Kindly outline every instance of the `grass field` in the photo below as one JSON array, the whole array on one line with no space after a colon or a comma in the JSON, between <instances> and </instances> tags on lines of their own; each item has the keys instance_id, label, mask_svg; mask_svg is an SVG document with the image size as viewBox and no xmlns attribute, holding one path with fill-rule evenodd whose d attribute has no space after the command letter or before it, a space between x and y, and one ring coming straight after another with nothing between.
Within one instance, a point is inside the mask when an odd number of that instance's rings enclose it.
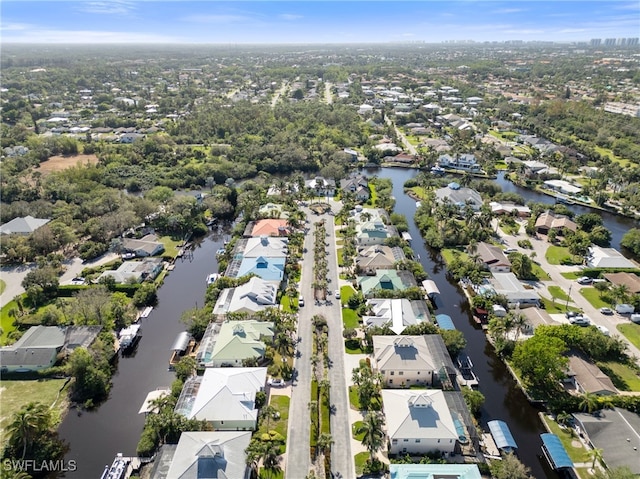
<instances>
[{"instance_id":1,"label":"grass field","mask_svg":"<svg viewBox=\"0 0 640 479\"><path fill-rule=\"evenodd\" d=\"M549 280L551 279L548 273L542 269L542 268L538 263L534 262L532 264L532 271L538 280L543 281Z\"/></svg>"},{"instance_id":2,"label":"grass field","mask_svg":"<svg viewBox=\"0 0 640 479\"><path fill-rule=\"evenodd\" d=\"M164 256L169 256L173 258L177 257L179 247L177 245L181 243L181 240L175 240L168 236L163 236L158 239L164 245L165 249Z\"/></svg>"},{"instance_id":3,"label":"grass field","mask_svg":"<svg viewBox=\"0 0 640 479\"><path fill-rule=\"evenodd\" d=\"M269 404L275 408L280 415L279 419L274 419L269 422L269 425L265 420L261 425L257 433L265 433L270 430L274 430L280 434L285 438L285 444L281 448L281 453L285 451L288 425L288 420L290 399L288 396L280 395L272 395Z\"/></svg>"},{"instance_id":4,"label":"grass field","mask_svg":"<svg viewBox=\"0 0 640 479\"><path fill-rule=\"evenodd\" d=\"M608 307L610 305L601 299L599 291L595 288L591 287L580 288L580 293L584 298L588 300L591 305L595 308Z\"/></svg>"},{"instance_id":5,"label":"grass field","mask_svg":"<svg viewBox=\"0 0 640 479\"><path fill-rule=\"evenodd\" d=\"M449 248L445 248L441 250L441 254L446 264L450 264L457 255L461 259L466 261L469 257L467 253L461 250Z\"/></svg>"},{"instance_id":6,"label":"grass field","mask_svg":"<svg viewBox=\"0 0 640 479\"><path fill-rule=\"evenodd\" d=\"M552 297L565 302L570 299L568 295L561 287L554 285L548 287L548 290Z\"/></svg>"},{"instance_id":7,"label":"grass field","mask_svg":"<svg viewBox=\"0 0 640 479\"><path fill-rule=\"evenodd\" d=\"M349 340L345 339L345 352L348 354L364 354L364 352L361 348L362 344L360 340L356 339L353 339Z\"/></svg>"},{"instance_id":8,"label":"grass field","mask_svg":"<svg viewBox=\"0 0 640 479\"><path fill-rule=\"evenodd\" d=\"M339 267L343 267L344 265L343 249L344 248L340 247L336 249L337 257L337 263Z\"/></svg>"},{"instance_id":9,"label":"grass field","mask_svg":"<svg viewBox=\"0 0 640 479\"><path fill-rule=\"evenodd\" d=\"M571 255L569 252L568 248L559 246L552 245L548 247L545 256L550 265L558 265L562 264L562 259L571 259Z\"/></svg>"},{"instance_id":10,"label":"grass field","mask_svg":"<svg viewBox=\"0 0 640 479\"><path fill-rule=\"evenodd\" d=\"M572 280L576 280L582 276L582 273L579 271L575 271L577 272L564 272L560 273L564 278Z\"/></svg>"},{"instance_id":11,"label":"grass field","mask_svg":"<svg viewBox=\"0 0 640 479\"><path fill-rule=\"evenodd\" d=\"M343 323L345 328L351 328L355 329L359 327L359 318L357 314L354 310L347 308L343 308L342 313L343 319Z\"/></svg>"},{"instance_id":12,"label":"grass field","mask_svg":"<svg viewBox=\"0 0 640 479\"><path fill-rule=\"evenodd\" d=\"M362 475L364 471L364 467L366 463L369 458L369 453L367 452L360 452L354 456L354 460L355 464L356 474L358 477Z\"/></svg>"},{"instance_id":13,"label":"grass field","mask_svg":"<svg viewBox=\"0 0 640 479\"><path fill-rule=\"evenodd\" d=\"M517 223L514 225L508 224L504 222L499 222L499 226L503 232L507 235L517 235L520 229L521 225Z\"/></svg>"},{"instance_id":14,"label":"grass field","mask_svg":"<svg viewBox=\"0 0 640 479\"><path fill-rule=\"evenodd\" d=\"M545 422L551 431L559 437L567 453L573 462L585 462L589 461L589 454L586 448L582 447L581 443L577 439L572 436L568 429L563 429L554 421L543 415ZM574 440L581 446L578 447L574 447Z\"/></svg>"},{"instance_id":15,"label":"grass field","mask_svg":"<svg viewBox=\"0 0 640 479\"><path fill-rule=\"evenodd\" d=\"M617 325L617 330L625 336L632 344L638 348L640 348L640 325L633 323L626 323L624 324Z\"/></svg>"},{"instance_id":16,"label":"grass field","mask_svg":"<svg viewBox=\"0 0 640 479\"><path fill-rule=\"evenodd\" d=\"M417 197L421 199L425 199L427 196L427 190L424 188L420 186L415 186L410 188L406 191L412 191Z\"/></svg>"},{"instance_id":17,"label":"grass field","mask_svg":"<svg viewBox=\"0 0 640 479\"><path fill-rule=\"evenodd\" d=\"M568 311L579 311L579 309L575 307L570 306L565 308L566 301L562 301L558 300L554 302L552 300L542 297L541 296L541 301L544 305L544 308L548 314L557 314L564 313Z\"/></svg>"},{"instance_id":18,"label":"grass field","mask_svg":"<svg viewBox=\"0 0 640 479\"><path fill-rule=\"evenodd\" d=\"M355 293L356 292L352 286L342 286L340 289L341 296L341 300L342 304L346 304L349 300Z\"/></svg>"},{"instance_id":19,"label":"grass field","mask_svg":"<svg viewBox=\"0 0 640 479\"><path fill-rule=\"evenodd\" d=\"M616 362L598 362L598 366L602 369L605 374L610 377L616 387L617 388L623 391L640 391L640 380L639 371L633 369L627 365Z\"/></svg>"},{"instance_id":20,"label":"grass field","mask_svg":"<svg viewBox=\"0 0 640 479\"><path fill-rule=\"evenodd\" d=\"M352 424L352 437L361 442L364 436L366 434L363 432L359 434L356 434L356 430L363 425L363 421L356 421L356 422Z\"/></svg>"},{"instance_id":21,"label":"grass field","mask_svg":"<svg viewBox=\"0 0 640 479\"><path fill-rule=\"evenodd\" d=\"M58 392L65 382L65 379L48 379L46 380L37 380L23 381L3 380L0 387L0 401L2 405L0 419L0 437L4 439L4 430L10 424L12 416L16 412L22 407L32 401L36 401L50 407L55 402L55 408L60 415L67 408L67 392L68 386L63 391L58 399Z\"/></svg>"},{"instance_id":22,"label":"grass field","mask_svg":"<svg viewBox=\"0 0 640 479\"><path fill-rule=\"evenodd\" d=\"M0 328L2 329L0 337L0 345L6 344L8 334L16 329L14 322L14 318L8 313L13 309L17 310L17 306L16 302L12 300L0 309Z\"/></svg>"}]
</instances>

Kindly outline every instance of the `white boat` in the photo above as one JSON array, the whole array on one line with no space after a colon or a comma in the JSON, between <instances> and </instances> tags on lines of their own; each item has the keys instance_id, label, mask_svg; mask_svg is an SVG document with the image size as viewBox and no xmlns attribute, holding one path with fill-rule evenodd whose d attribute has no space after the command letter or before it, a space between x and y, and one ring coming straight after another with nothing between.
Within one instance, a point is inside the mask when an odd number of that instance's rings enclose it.
<instances>
[{"instance_id":1,"label":"white boat","mask_svg":"<svg viewBox=\"0 0 640 479\"><path fill-rule=\"evenodd\" d=\"M470 387L471 388L476 388L480 385L477 377L473 371L473 364L471 360L468 355L462 352L457 356L457 361L456 367L458 374L458 381L461 385Z\"/></svg>"},{"instance_id":2,"label":"white boat","mask_svg":"<svg viewBox=\"0 0 640 479\"><path fill-rule=\"evenodd\" d=\"M121 330L119 334L119 341L121 350L123 351L133 346L139 337L138 334L141 326L138 324L133 324L128 327Z\"/></svg>"},{"instance_id":3,"label":"white boat","mask_svg":"<svg viewBox=\"0 0 640 479\"><path fill-rule=\"evenodd\" d=\"M149 306L145 308L140 315L140 318L147 318L150 314L153 309L153 306Z\"/></svg>"},{"instance_id":4,"label":"white boat","mask_svg":"<svg viewBox=\"0 0 640 479\"><path fill-rule=\"evenodd\" d=\"M220 275L215 273L211 273L213 274L209 274L206 279L206 284L209 285L213 283L218 279Z\"/></svg>"},{"instance_id":5,"label":"white boat","mask_svg":"<svg viewBox=\"0 0 640 479\"><path fill-rule=\"evenodd\" d=\"M416 208L420 208L421 207L421 203L420 201L416 201Z\"/></svg>"}]
</instances>

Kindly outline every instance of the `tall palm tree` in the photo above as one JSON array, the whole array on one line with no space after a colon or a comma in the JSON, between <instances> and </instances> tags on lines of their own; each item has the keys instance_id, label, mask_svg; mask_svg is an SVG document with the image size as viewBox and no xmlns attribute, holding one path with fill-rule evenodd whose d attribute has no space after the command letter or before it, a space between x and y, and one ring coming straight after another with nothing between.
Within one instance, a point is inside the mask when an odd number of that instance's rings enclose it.
<instances>
[{"instance_id":1,"label":"tall palm tree","mask_svg":"<svg viewBox=\"0 0 640 479\"><path fill-rule=\"evenodd\" d=\"M595 469L596 462L600 463L602 461L603 457L603 451L604 450L595 448L588 451L588 455L592 460L592 464L591 469Z\"/></svg>"},{"instance_id":2,"label":"tall palm tree","mask_svg":"<svg viewBox=\"0 0 640 479\"><path fill-rule=\"evenodd\" d=\"M324 455L328 449L330 451L331 446L334 442L330 433L323 433L317 438L316 445L317 449Z\"/></svg>"},{"instance_id":3,"label":"tall palm tree","mask_svg":"<svg viewBox=\"0 0 640 479\"><path fill-rule=\"evenodd\" d=\"M370 454L370 459L373 463L376 454L382 447L384 443L385 435L383 428L384 422L384 418L379 411L370 411L364 418L363 422L357 429L356 434L364 434L362 441L362 443Z\"/></svg>"},{"instance_id":4,"label":"tall palm tree","mask_svg":"<svg viewBox=\"0 0 640 479\"><path fill-rule=\"evenodd\" d=\"M616 304L620 304L624 303L628 300L629 294L629 287L624 284L619 284L621 285L616 285L611 288L611 294Z\"/></svg>"},{"instance_id":5,"label":"tall palm tree","mask_svg":"<svg viewBox=\"0 0 640 479\"><path fill-rule=\"evenodd\" d=\"M32 446L35 440L45 432L49 430L52 425L52 419L50 410L43 403L30 402L14 414L12 421L7 428L7 433L11 444L15 445L22 444L22 452L21 459L25 458L27 452Z\"/></svg>"},{"instance_id":6,"label":"tall palm tree","mask_svg":"<svg viewBox=\"0 0 640 479\"><path fill-rule=\"evenodd\" d=\"M585 392L581 397L581 399L579 403L579 407L582 411L586 411L590 414L597 409L598 405L598 397L596 394L589 392Z\"/></svg>"},{"instance_id":7,"label":"tall palm tree","mask_svg":"<svg viewBox=\"0 0 640 479\"><path fill-rule=\"evenodd\" d=\"M260 411L260 415L262 420L266 420L267 424L267 431L271 430L270 429L270 423L271 419L273 419L275 413L277 413L277 409L273 406L269 405L265 405Z\"/></svg>"},{"instance_id":8,"label":"tall palm tree","mask_svg":"<svg viewBox=\"0 0 640 479\"><path fill-rule=\"evenodd\" d=\"M262 463L265 470L269 472L269 476L274 477L276 473L281 470L280 462L281 460L279 446L277 443L269 442L263 453L262 458Z\"/></svg>"},{"instance_id":9,"label":"tall palm tree","mask_svg":"<svg viewBox=\"0 0 640 479\"><path fill-rule=\"evenodd\" d=\"M267 443L259 440L252 440L249 444L245 451L245 459L246 465L250 468L251 472L251 477L256 479L259 465L260 461L262 458L266 449Z\"/></svg>"}]
</instances>

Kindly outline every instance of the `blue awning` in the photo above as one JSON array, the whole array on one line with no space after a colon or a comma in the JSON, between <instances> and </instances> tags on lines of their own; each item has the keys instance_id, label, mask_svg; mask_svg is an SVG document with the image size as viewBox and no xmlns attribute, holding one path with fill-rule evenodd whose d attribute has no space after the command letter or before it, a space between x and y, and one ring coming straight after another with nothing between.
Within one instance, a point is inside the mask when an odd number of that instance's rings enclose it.
<instances>
[{"instance_id":1,"label":"blue awning","mask_svg":"<svg viewBox=\"0 0 640 479\"><path fill-rule=\"evenodd\" d=\"M573 468L573 463L562 444L560 439L557 435L550 433L545 433L540 435L543 442L542 448L545 455L554 469L567 468Z\"/></svg>"},{"instance_id":2,"label":"blue awning","mask_svg":"<svg viewBox=\"0 0 640 479\"><path fill-rule=\"evenodd\" d=\"M441 329L448 330L454 330L456 329L452 320L451 317L445 314L439 314L437 315L436 316L436 321L438 325Z\"/></svg>"},{"instance_id":3,"label":"blue awning","mask_svg":"<svg viewBox=\"0 0 640 479\"><path fill-rule=\"evenodd\" d=\"M491 433L498 448L506 452L514 452L518 447L506 423L500 420L494 420L487 423Z\"/></svg>"}]
</instances>

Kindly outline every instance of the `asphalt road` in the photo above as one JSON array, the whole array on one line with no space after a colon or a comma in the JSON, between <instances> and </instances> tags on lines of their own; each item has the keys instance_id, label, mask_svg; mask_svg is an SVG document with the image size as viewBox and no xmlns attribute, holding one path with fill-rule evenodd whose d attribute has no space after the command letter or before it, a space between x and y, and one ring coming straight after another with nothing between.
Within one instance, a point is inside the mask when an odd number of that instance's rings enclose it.
<instances>
[{"instance_id":1,"label":"asphalt road","mask_svg":"<svg viewBox=\"0 0 640 479\"><path fill-rule=\"evenodd\" d=\"M306 304L299 309L298 334L300 341L298 348L299 354L295 361L296 376L292 389L289 416L287 458L285 477L289 479L301 479L308 474L311 466L309 453L310 433L310 424L308 408L312 371L310 359L312 354L312 329L311 318L318 313L327 319L329 331L329 355L332 361L327 375L331 384L330 397L334 412L331 417L331 433L334 443L331 454L332 471L336 477L355 478L355 467L350 447L351 439L350 426L348 414L349 406L344 369L344 351L342 333L342 323L340 301L332 297L332 305L316 305L312 288L314 259L313 254L313 238L314 223L325 219L328 236L325 241L329 244L328 267L329 288L333 291L338 288L338 274L335 241L335 232L332 215L315 215L305 208L308 217L310 230L305 239L304 245L308 252L303 256L302 274L300 290Z\"/></svg>"}]
</instances>

